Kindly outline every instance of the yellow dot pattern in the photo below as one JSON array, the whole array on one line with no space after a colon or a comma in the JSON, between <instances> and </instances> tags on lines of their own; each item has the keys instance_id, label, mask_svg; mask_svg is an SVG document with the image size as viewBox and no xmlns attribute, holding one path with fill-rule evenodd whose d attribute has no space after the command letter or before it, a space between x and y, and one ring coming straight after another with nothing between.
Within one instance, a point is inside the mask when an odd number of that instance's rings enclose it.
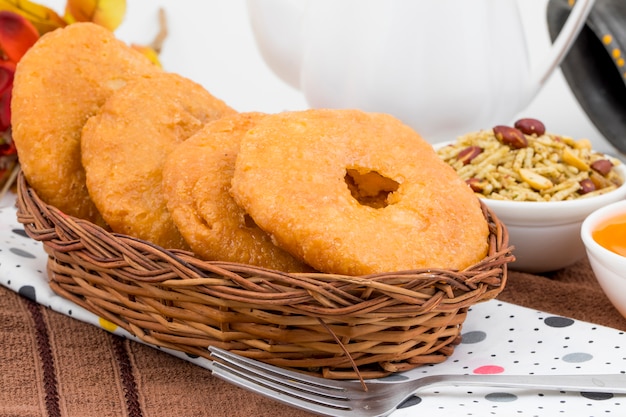
<instances>
[{"instance_id":1,"label":"yellow dot pattern","mask_svg":"<svg viewBox=\"0 0 626 417\"><path fill-rule=\"evenodd\" d=\"M103 318L99 317L99 325L104 329L110 332L114 332L116 330L118 326L115 324Z\"/></svg>"},{"instance_id":2,"label":"yellow dot pattern","mask_svg":"<svg viewBox=\"0 0 626 417\"><path fill-rule=\"evenodd\" d=\"M626 62L622 52L620 48L616 46L609 50L611 51L611 55L616 65L622 72L622 76L626 79ZM602 42L606 47L610 48L614 42L613 38L610 34L606 34L601 37Z\"/></svg>"}]
</instances>

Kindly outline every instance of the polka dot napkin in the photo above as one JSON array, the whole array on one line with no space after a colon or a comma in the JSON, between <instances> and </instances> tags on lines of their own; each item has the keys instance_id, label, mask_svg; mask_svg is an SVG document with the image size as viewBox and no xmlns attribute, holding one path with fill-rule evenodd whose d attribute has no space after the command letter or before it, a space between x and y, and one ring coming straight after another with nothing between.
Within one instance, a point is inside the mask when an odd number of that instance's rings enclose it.
<instances>
[{"instance_id":1,"label":"polka dot napkin","mask_svg":"<svg viewBox=\"0 0 626 417\"><path fill-rule=\"evenodd\" d=\"M446 362L422 367L400 374L393 375L390 379L412 379L427 375L452 373L473 374L543 374L626 373L626 337L623 332L610 328L517 306L509 303L494 300L473 306L463 327L463 341ZM607 393L555 392L549 391L474 387L439 387L424 388L393 412L392 417L411 416L569 416L622 416L626 405L626 397ZM48 287L45 270L46 256L40 244L27 237L21 225L16 221L13 196L9 196L0 202L0 284L26 297L61 313L130 339L137 339L123 330L53 293ZM201 358L191 358L183 353L165 350L169 353L207 369L210 362Z\"/></svg>"}]
</instances>

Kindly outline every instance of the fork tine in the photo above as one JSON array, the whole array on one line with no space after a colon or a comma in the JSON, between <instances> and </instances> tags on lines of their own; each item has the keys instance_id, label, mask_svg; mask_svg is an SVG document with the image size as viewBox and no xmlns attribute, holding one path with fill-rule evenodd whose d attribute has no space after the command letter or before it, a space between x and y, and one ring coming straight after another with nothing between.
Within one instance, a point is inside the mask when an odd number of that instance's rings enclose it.
<instances>
[{"instance_id":1,"label":"fork tine","mask_svg":"<svg viewBox=\"0 0 626 417\"><path fill-rule=\"evenodd\" d=\"M346 390L342 387L333 385L321 378L309 377L303 378L300 374L233 354L222 349L210 347L210 351L215 358L221 360L213 362L213 371L215 375L246 389L250 389L260 394L266 395L293 406L337 416L351 410L350 399L345 395Z\"/></svg>"},{"instance_id":2,"label":"fork tine","mask_svg":"<svg viewBox=\"0 0 626 417\"><path fill-rule=\"evenodd\" d=\"M331 416L339 416L341 411L350 411L351 407L345 400L338 404L332 400L328 400L324 397L313 396L309 393L298 390L263 377L259 377L258 374L245 373L232 367L232 365L225 365L221 363L216 363L216 369L214 375L241 387L277 400L286 404L307 410Z\"/></svg>"},{"instance_id":3,"label":"fork tine","mask_svg":"<svg viewBox=\"0 0 626 417\"><path fill-rule=\"evenodd\" d=\"M323 390L324 394L328 396L346 397L340 393L345 393L346 389L339 383L325 379L307 375L285 369L232 353L232 352L219 348L213 347L208 347L213 356L239 367L251 367L264 373L270 375L283 379L287 379L291 383L301 384L303 389L310 389Z\"/></svg>"}]
</instances>

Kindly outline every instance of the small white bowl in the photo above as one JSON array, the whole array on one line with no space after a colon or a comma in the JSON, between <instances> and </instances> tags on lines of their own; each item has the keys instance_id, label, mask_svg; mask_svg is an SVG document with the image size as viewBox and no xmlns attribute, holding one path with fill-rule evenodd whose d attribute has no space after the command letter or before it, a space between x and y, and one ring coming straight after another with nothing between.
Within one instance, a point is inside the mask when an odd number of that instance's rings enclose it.
<instances>
[{"instance_id":1,"label":"small white bowl","mask_svg":"<svg viewBox=\"0 0 626 417\"><path fill-rule=\"evenodd\" d=\"M611 302L622 315L626 317L626 258L603 247L592 238L592 232L602 223L620 214L626 213L626 200L622 200L611 204L595 211L586 218L581 227L581 238L584 243L590 264L599 283L605 293Z\"/></svg>"},{"instance_id":2,"label":"small white bowl","mask_svg":"<svg viewBox=\"0 0 626 417\"><path fill-rule=\"evenodd\" d=\"M616 168L621 176L625 181L618 189L599 196L554 202L532 202L496 200L486 198L482 199L496 214L505 225L509 233L510 242L515 248L513 252L517 260L509 265L511 269L533 273L542 273L557 270L571 265L585 256L585 248L580 236L581 225L587 216L596 210L614 202L626 199L626 164L620 164Z\"/></svg>"},{"instance_id":3,"label":"small white bowl","mask_svg":"<svg viewBox=\"0 0 626 417\"><path fill-rule=\"evenodd\" d=\"M626 164L623 163L615 167L624 182L618 189L598 196L571 200L551 202L539 202L500 200L485 198L481 200L490 207L507 228L510 244L514 246L515 261L509 264L510 269L532 273L544 273L570 266L585 256L585 248L580 236L581 225L586 217L594 211L609 204L626 198ZM435 150L454 142L446 142L434 145Z\"/></svg>"}]
</instances>

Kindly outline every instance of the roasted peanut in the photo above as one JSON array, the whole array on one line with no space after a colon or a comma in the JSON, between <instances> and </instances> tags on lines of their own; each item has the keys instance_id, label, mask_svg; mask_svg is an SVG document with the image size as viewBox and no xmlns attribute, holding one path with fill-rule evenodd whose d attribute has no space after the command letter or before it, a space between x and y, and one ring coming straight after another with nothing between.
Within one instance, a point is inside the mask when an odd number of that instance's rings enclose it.
<instances>
[{"instance_id":1,"label":"roasted peanut","mask_svg":"<svg viewBox=\"0 0 626 417\"><path fill-rule=\"evenodd\" d=\"M523 132L516 128L502 125L498 125L493 128L493 132L496 138L502 143L514 149L519 149L524 148L528 146L528 142Z\"/></svg>"},{"instance_id":2,"label":"roasted peanut","mask_svg":"<svg viewBox=\"0 0 626 417\"><path fill-rule=\"evenodd\" d=\"M600 159L595 161L591 164L591 168L600 174L604 176L606 176L611 170L613 166L612 162L606 159Z\"/></svg>"},{"instance_id":3,"label":"roasted peanut","mask_svg":"<svg viewBox=\"0 0 626 417\"><path fill-rule=\"evenodd\" d=\"M472 189L472 191L479 193L483 191L482 181L480 179L473 177L475 178L470 178L465 181L468 186Z\"/></svg>"},{"instance_id":4,"label":"roasted peanut","mask_svg":"<svg viewBox=\"0 0 626 417\"><path fill-rule=\"evenodd\" d=\"M470 146L462 150L461 150L457 156L457 160L461 162L465 165L469 164L474 158L483 152L483 149L478 146Z\"/></svg>"},{"instance_id":5,"label":"roasted peanut","mask_svg":"<svg viewBox=\"0 0 626 417\"><path fill-rule=\"evenodd\" d=\"M579 194L586 194L592 192L596 190L596 186L592 180L590 179L585 179L580 182L580 185Z\"/></svg>"},{"instance_id":6,"label":"roasted peanut","mask_svg":"<svg viewBox=\"0 0 626 417\"><path fill-rule=\"evenodd\" d=\"M534 134L538 136L542 136L546 132L545 126L542 122L536 119L529 118L525 118L519 120L515 122L514 127L518 129L525 134L530 135Z\"/></svg>"}]
</instances>

